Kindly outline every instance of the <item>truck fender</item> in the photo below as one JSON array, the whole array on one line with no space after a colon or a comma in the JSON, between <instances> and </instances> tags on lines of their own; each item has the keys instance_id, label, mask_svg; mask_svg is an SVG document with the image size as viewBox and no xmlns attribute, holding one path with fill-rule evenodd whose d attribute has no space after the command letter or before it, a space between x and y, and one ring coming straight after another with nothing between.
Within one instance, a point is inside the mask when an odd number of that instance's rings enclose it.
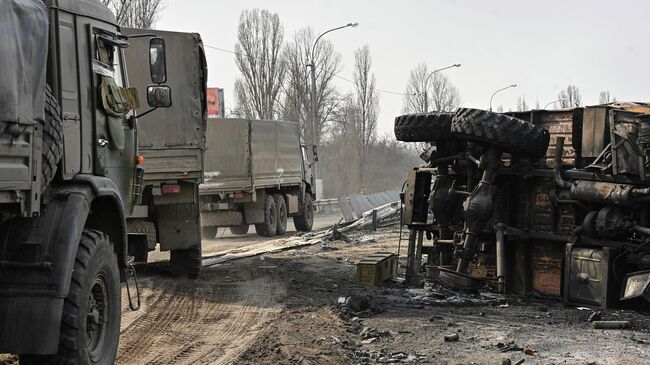
<instances>
[{"instance_id":1,"label":"truck fender","mask_svg":"<svg viewBox=\"0 0 650 365\"><path fill-rule=\"evenodd\" d=\"M39 217L13 219L0 227L0 314L0 353L54 354L58 347L63 302L69 291L73 266L79 241L84 228L100 229L109 235L115 247L123 272L126 255L126 232L122 203L114 183L95 177L91 179L75 179L69 183L50 187L43 198L43 210ZM117 222L119 227L110 227Z\"/></svg>"}]
</instances>

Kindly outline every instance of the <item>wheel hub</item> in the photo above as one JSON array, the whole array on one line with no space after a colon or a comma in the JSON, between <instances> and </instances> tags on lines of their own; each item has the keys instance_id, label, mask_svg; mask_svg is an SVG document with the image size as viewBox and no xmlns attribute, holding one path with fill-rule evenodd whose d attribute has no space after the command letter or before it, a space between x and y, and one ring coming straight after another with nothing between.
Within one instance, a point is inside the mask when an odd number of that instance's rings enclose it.
<instances>
[{"instance_id":1,"label":"wheel hub","mask_svg":"<svg viewBox=\"0 0 650 365\"><path fill-rule=\"evenodd\" d=\"M89 294L88 305L86 317L86 326L87 342L89 355L92 360L96 360L101 358L104 350L104 343L106 340L106 336L108 312L108 293L107 282L105 278L102 274L98 274L91 286Z\"/></svg>"}]
</instances>

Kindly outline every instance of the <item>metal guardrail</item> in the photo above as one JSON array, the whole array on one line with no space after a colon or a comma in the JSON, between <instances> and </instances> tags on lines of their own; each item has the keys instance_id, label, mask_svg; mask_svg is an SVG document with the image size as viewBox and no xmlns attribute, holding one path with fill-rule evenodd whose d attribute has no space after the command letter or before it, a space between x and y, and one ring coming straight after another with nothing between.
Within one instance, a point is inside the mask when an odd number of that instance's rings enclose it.
<instances>
[{"instance_id":1,"label":"metal guardrail","mask_svg":"<svg viewBox=\"0 0 650 365\"><path fill-rule=\"evenodd\" d=\"M323 199L315 201L316 212L319 213L332 213L340 211L340 208L338 203L338 199L334 198L332 199Z\"/></svg>"}]
</instances>

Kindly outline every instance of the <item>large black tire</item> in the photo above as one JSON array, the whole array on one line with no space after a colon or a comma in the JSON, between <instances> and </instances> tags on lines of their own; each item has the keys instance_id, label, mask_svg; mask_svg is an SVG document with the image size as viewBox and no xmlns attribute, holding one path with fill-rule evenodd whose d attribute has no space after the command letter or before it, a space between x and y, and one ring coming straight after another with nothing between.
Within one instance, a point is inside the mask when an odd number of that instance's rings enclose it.
<instances>
[{"instance_id":1,"label":"large black tire","mask_svg":"<svg viewBox=\"0 0 650 365\"><path fill-rule=\"evenodd\" d=\"M121 297L120 279L116 256L111 243L105 234L96 230L85 229L78 247L68 294L64 302L59 342L59 349L57 355L20 355L20 364L87 364L110 365L115 363L120 331L121 305Z\"/></svg>"},{"instance_id":2,"label":"large black tire","mask_svg":"<svg viewBox=\"0 0 650 365\"><path fill-rule=\"evenodd\" d=\"M264 222L255 224L255 228L256 232L259 236L266 237L272 237L276 234L277 226L277 211L276 207L275 200L272 195L266 195L264 202Z\"/></svg>"},{"instance_id":3,"label":"large black tire","mask_svg":"<svg viewBox=\"0 0 650 365\"><path fill-rule=\"evenodd\" d=\"M394 131L396 139L400 141L409 142L427 142L448 140L452 138L451 129L451 125L453 113L441 112L432 112L430 113L422 113L401 115L395 118Z\"/></svg>"},{"instance_id":4,"label":"large black tire","mask_svg":"<svg viewBox=\"0 0 650 365\"><path fill-rule=\"evenodd\" d=\"M307 232L312 230L313 225L314 213L314 206L311 195L307 193L305 196L302 209L299 215L293 217L294 227L295 225L296 230L301 231Z\"/></svg>"},{"instance_id":5,"label":"large black tire","mask_svg":"<svg viewBox=\"0 0 650 365\"><path fill-rule=\"evenodd\" d=\"M170 253L170 267L172 276L177 277L181 277L186 276L192 279L195 279L199 277L202 269L202 250L201 243L188 249L176 250L172 250Z\"/></svg>"},{"instance_id":6,"label":"large black tire","mask_svg":"<svg viewBox=\"0 0 650 365\"><path fill-rule=\"evenodd\" d=\"M58 165L63 153L63 124L59 105L49 86L46 87L45 108L45 119L43 127L42 140L42 154L41 183L43 191L53 179L56 173Z\"/></svg>"},{"instance_id":7,"label":"large black tire","mask_svg":"<svg viewBox=\"0 0 650 365\"><path fill-rule=\"evenodd\" d=\"M452 133L458 137L480 143L486 143L499 146L506 152L521 154L535 158L544 156L547 150L550 136L548 131L524 120L493 112L478 109L460 108L453 117L451 129Z\"/></svg>"},{"instance_id":8,"label":"large black tire","mask_svg":"<svg viewBox=\"0 0 650 365\"><path fill-rule=\"evenodd\" d=\"M148 247L155 246L157 242L157 238L156 231L154 223L143 219L133 219L127 221L127 231L130 233L143 234L147 235Z\"/></svg>"},{"instance_id":9,"label":"large black tire","mask_svg":"<svg viewBox=\"0 0 650 365\"><path fill-rule=\"evenodd\" d=\"M245 235L247 234L249 230L249 226L248 224L244 224L244 225L237 226L233 226L229 227L231 233L235 235Z\"/></svg>"},{"instance_id":10,"label":"large black tire","mask_svg":"<svg viewBox=\"0 0 650 365\"><path fill-rule=\"evenodd\" d=\"M277 218L276 235L280 236L285 234L287 229L287 224L288 216L286 202L284 196L281 194L274 194L273 197L274 197L277 211Z\"/></svg>"},{"instance_id":11,"label":"large black tire","mask_svg":"<svg viewBox=\"0 0 650 365\"><path fill-rule=\"evenodd\" d=\"M218 232L219 226L203 226L201 227L202 233L202 239L214 239L216 235Z\"/></svg>"}]
</instances>

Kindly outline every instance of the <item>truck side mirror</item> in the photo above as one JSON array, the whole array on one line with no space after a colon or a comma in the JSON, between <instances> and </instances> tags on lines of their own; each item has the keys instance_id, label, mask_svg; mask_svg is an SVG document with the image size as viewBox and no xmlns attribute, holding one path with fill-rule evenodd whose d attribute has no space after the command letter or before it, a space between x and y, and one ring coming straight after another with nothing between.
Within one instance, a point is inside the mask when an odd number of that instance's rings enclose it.
<instances>
[{"instance_id":1,"label":"truck side mirror","mask_svg":"<svg viewBox=\"0 0 650 365\"><path fill-rule=\"evenodd\" d=\"M160 84L166 82L166 65L165 42L163 38L155 37L150 39L149 55L150 67L151 79L153 83Z\"/></svg>"},{"instance_id":2,"label":"truck side mirror","mask_svg":"<svg viewBox=\"0 0 650 365\"><path fill-rule=\"evenodd\" d=\"M169 107L172 105L171 90L170 86L164 85L153 85L147 87L147 101L150 107L156 108L161 107Z\"/></svg>"}]
</instances>

